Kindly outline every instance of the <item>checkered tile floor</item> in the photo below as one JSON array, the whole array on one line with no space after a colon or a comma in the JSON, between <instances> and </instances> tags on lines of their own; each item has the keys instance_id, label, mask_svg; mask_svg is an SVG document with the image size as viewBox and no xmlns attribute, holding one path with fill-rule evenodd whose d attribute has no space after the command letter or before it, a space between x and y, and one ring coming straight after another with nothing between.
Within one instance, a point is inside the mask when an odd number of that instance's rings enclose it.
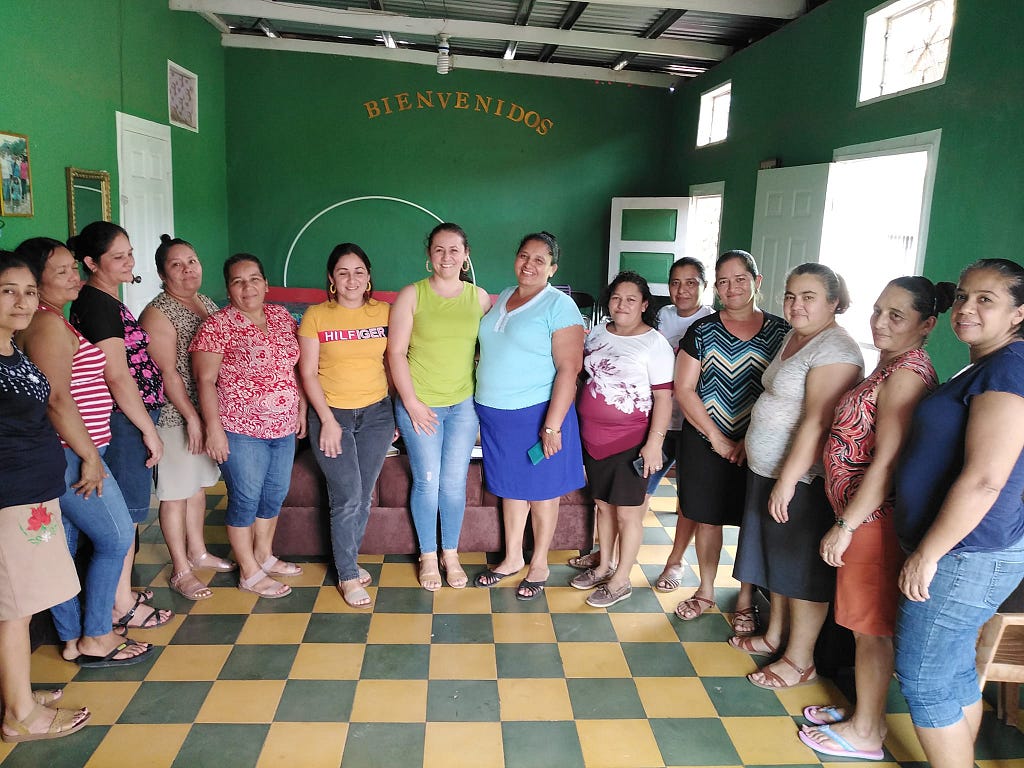
<instances>
[{"instance_id":1,"label":"checkered tile floor","mask_svg":"<svg viewBox=\"0 0 1024 768\"><path fill-rule=\"evenodd\" d=\"M444 588L434 595L419 589L412 557L366 557L360 560L373 576L374 611L348 609L331 584L325 562L306 563L288 598L262 601L235 588L235 576L204 574L216 596L193 604L168 590L168 556L157 524L150 522L143 530L134 583L152 585L157 606L173 607L178 616L163 628L132 633L159 646L154 660L117 670L83 670L61 659L55 646L40 647L32 658L32 680L40 687L65 685L67 705L87 705L94 714L89 727L63 740L0 746L0 765L39 768L119 766L353 768L376 766L619 768L666 766L821 765L821 761L795 737L804 705L846 700L830 681L779 693L757 689L744 680L755 661L727 646L729 615L714 611L688 624L676 620L671 609L699 583L693 568L686 569L684 585L677 593L660 594L651 589L670 548L674 522L674 487L665 480L645 520L644 544L632 573L633 598L607 610L586 607L585 594L567 586L574 570L554 564L545 595L531 604L515 600L515 578L491 590ZM1024 766L1024 734L998 723L987 705L977 750L979 768ZM895 685L890 698L886 765L916 765L924 758ZM210 492L207 535L212 550L225 555L223 486ZM717 597L720 606L731 607L737 587L723 567ZM463 558L470 578L486 565L483 555ZM728 528L723 563L732 563L736 530ZM552 553L552 563L563 563L571 553Z\"/></svg>"}]
</instances>

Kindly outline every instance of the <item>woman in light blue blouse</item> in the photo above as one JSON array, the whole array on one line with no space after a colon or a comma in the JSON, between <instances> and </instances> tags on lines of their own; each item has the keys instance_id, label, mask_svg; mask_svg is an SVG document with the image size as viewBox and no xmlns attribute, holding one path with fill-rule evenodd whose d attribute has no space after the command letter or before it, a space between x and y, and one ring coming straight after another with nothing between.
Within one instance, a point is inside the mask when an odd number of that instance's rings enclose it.
<instances>
[{"instance_id":1,"label":"woman in light blue blouse","mask_svg":"<svg viewBox=\"0 0 1024 768\"><path fill-rule=\"evenodd\" d=\"M577 376L582 366L584 333L582 318L572 299L547 283L557 270L560 250L554 236L543 232L525 236L518 247L514 265L518 285L504 290L479 327L480 352L475 399L481 427L485 481L490 492L502 498L506 552L501 564L476 576L475 585L488 588L525 567L523 541L527 515L532 512L534 549L529 571L515 593L520 600L531 600L542 594L549 574L547 556L557 520L559 497L585 485L577 417L574 408Z\"/></svg>"}]
</instances>

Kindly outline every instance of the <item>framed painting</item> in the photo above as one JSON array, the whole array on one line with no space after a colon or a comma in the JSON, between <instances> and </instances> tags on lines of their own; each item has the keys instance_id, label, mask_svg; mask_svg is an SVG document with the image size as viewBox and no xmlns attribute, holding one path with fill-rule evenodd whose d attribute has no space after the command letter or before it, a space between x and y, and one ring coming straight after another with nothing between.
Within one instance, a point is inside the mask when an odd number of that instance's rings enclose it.
<instances>
[{"instance_id":1,"label":"framed painting","mask_svg":"<svg viewBox=\"0 0 1024 768\"><path fill-rule=\"evenodd\" d=\"M170 124L198 133L198 76L190 71L168 60L167 78L168 82L168 97L169 119Z\"/></svg>"},{"instance_id":2,"label":"framed painting","mask_svg":"<svg viewBox=\"0 0 1024 768\"><path fill-rule=\"evenodd\" d=\"M0 131L0 177L2 177L2 197L0 197L0 215L30 217L34 215L34 207L33 203L34 191L31 179L29 144L28 136Z\"/></svg>"}]
</instances>

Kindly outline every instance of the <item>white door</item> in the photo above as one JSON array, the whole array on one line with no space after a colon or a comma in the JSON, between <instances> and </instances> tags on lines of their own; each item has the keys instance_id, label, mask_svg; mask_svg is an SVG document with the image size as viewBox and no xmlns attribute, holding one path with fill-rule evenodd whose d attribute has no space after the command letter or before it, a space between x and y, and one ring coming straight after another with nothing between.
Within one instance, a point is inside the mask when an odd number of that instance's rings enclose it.
<instances>
[{"instance_id":1,"label":"white door","mask_svg":"<svg viewBox=\"0 0 1024 768\"><path fill-rule=\"evenodd\" d=\"M687 223L691 197L668 197L664 198L613 198L611 208L608 271L609 281L622 270L636 271L647 280L653 295L668 296L668 274L671 264L685 254L687 241Z\"/></svg>"},{"instance_id":2,"label":"white door","mask_svg":"<svg viewBox=\"0 0 1024 768\"><path fill-rule=\"evenodd\" d=\"M763 308L775 314L781 314L786 275L793 267L803 263L818 261L830 163L758 171L751 251L764 277L761 286Z\"/></svg>"},{"instance_id":3,"label":"white door","mask_svg":"<svg viewBox=\"0 0 1024 768\"><path fill-rule=\"evenodd\" d=\"M160 290L160 281L155 266L154 255L161 233L173 234L173 193L170 132L170 127L117 112L118 169L120 182L120 224L128 231L135 253L135 275L142 278L140 283L126 285L123 292L124 302L137 318L145 306Z\"/></svg>"}]
</instances>

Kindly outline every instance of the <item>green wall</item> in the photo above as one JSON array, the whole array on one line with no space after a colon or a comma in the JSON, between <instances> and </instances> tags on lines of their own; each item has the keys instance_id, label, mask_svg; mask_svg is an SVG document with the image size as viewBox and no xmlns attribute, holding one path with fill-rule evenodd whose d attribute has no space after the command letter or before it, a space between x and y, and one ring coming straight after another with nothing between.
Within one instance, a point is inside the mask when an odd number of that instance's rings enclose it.
<instances>
[{"instance_id":1,"label":"green wall","mask_svg":"<svg viewBox=\"0 0 1024 768\"><path fill-rule=\"evenodd\" d=\"M541 229L555 233L563 248L562 266L553 281L593 292L604 285L611 197L657 193L671 102L668 90L550 78L461 70L442 77L426 66L311 54L227 50L227 87L230 250L252 252L264 259L271 282L280 283L287 250L303 225L326 206L357 196L386 196L411 201L467 229L479 283L493 292L513 282L512 260L521 235ZM299 240L287 274L289 286L321 286L326 255L337 242L352 241L364 247L373 262L375 286L389 291L424 276L424 237L436 220L402 203L371 201L345 205L320 218ZM534 112L522 122L507 117L512 102L523 108L512 116ZM399 110L398 93L409 93L409 109ZM426 92L452 93L444 109L439 94ZM416 100L421 91L433 106ZM466 93L460 110L458 92Z\"/></svg>"},{"instance_id":2,"label":"green wall","mask_svg":"<svg viewBox=\"0 0 1024 768\"><path fill-rule=\"evenodd\" d=\"M1020 259L1019 246L1024 240L1024 153L1021 148L1024 120L1024 47L1006 38L1007 31L1024 29L1024 4L1018 0L959 0L946 84L856 108L863 16L881 0L832 0L676 91L671 176L688 184L725 180L721 248L750 248L757 166L762 159L778 157L785 167L831 161L834 148L942 128L924 272L934 280L955 280L962 266L983 255ZM700 94L727 79L733 80L729 138L724 144L694 149ZM966 349L954 339L944 318L928 347L943 379L966 363Z\"/></svg>"},{"instance_id":3,"label":"green wall","mask_svg":"<svg viewBox=\"0 0 1024 768\"><path fill-rule=\"evenodd\" d=\"M171 13L164 2L136 0L0 0L4 23L0 25L0 48L9 54L0 103L0 130L28 135L35 209L32 218L7 217L0 233L0 248L13 248L26 237L42 235L67 238L66 165L111 172L114 221L119 220L115 112L119 111L159 123L167 123L166 72L168 58L199 76L199 134L175 127L171 129L176 234L192 241L201 253L223 254L227 248L227 207L224 123L224 56L217 31L193 14ZM151 258L156 244L134 242L137 258ZM223 293L221 276L215 271L207 275L206 284Z\"/></svg>"}]
</instances>

